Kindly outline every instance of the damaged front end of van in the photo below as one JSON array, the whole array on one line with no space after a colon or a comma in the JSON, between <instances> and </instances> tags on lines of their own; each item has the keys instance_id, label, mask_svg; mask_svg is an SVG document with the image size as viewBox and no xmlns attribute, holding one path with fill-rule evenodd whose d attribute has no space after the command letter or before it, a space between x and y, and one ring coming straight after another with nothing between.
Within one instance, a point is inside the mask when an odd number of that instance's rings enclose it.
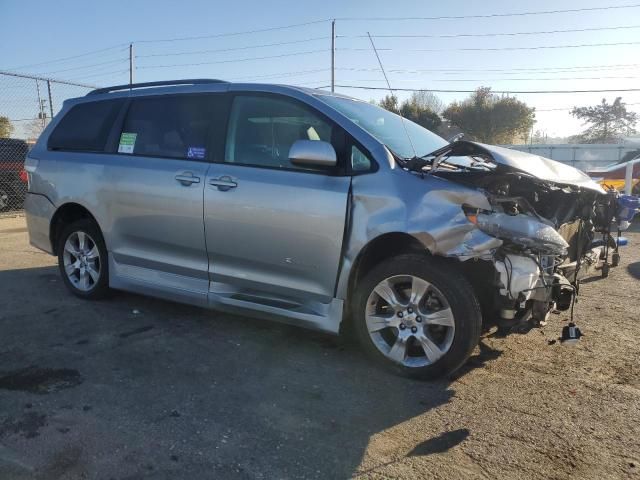
<instances>
[{"instance_id":1,"label":"damaged front end of van","mask_svg":"<svg viewBox=\"0 0 640 480\"><path fill-rule=\"evenodd\" d=\"M447 231L458 232L443 243L437 237L431 241L432 254L458 258L476 287L485 319L491 316L504 331L525 331L546 321L551 312L571 309L581 277L593 274L601 258L603 246L593 246L597 232L607 232L613 219L608 194L584 173L567 165L523 152L466 141L456 141L422 158L405 162L404 168L420 175L439 177L463 185L483 194L487 201L485 205L474 202L461 204L462 215L456 215L458 226ZM463 216L467 223L459 224Z\"/></svg>"}]
</instances>

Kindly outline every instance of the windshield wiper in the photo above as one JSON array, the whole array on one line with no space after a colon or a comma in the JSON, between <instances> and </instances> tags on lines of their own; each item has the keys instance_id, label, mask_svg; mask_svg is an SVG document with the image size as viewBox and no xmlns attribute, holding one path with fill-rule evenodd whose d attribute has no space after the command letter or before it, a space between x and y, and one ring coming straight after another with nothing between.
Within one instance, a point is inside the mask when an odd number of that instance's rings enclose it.
<instances>
[{"instance_id":1,"label":"windshield wiper","mask_svg":"<svg viewBox=\"0 0 640 480\"><path fill-rule=\"evenodd\" d=\"M462 139L463 134L458 134L452 138L450 142L444 146L431 152L421 156L416 155L410 158L402 157L397 156L401 161L401 166L408 170L420 173L430 173L435 171L445 156L453 150L454 144ZM429 172L425 172L423 169L429 165L430 169Z\"/></svg>"},{"instance_id":2,"label":"windshield wiper","mask_svg":"<svg viewBox=\"0 0 640 480\"><path fill-rule=\"evenodd\" d=\"M403 167L409 170L422 173L429 173L435 171L442 160L452 149L452 144L450 143L434 151L421 156L415 156L408 159L404 159L404 163ZM429 172L424 172L424 168L428 166L430 167Z\"/></svg>"}]
</instances>

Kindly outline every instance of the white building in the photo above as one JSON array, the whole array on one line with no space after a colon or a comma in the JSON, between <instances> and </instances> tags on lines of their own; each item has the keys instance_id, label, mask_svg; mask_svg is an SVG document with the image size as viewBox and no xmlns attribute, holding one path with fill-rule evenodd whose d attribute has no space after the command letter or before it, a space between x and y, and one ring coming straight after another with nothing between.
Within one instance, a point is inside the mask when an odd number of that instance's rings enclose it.
<instances>
[{"instance_id":1,"label":"white building","mask_svg":"<svg viewBox=\"0 0 640 480\"><path fill-rule=\"evenodd\" d=\"M568 164L585 171L616 163L622 160L628 152L636 152L640 154L640 143L625 143L623 144L534 144L506 145L506 147L538 155Z\"/></svg>"}]
</instances>

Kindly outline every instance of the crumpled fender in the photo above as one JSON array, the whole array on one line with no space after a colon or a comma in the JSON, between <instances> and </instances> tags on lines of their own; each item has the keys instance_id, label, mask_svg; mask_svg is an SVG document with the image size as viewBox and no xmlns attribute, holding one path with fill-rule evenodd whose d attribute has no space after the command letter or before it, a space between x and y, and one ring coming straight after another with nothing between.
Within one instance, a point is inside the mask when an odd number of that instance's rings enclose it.
<instances>
[{"instance_id":1,"label":"crumpled fender","mask_svg":"<svg viewBox=\"0 0 640 480\"><path fill-rule=\"evenodd\" d=\"M427 175L418 175L395 168L372 175L353 176L348 228L345 237L345 252L338 282L337 298L346 298L350 271L358 255L367 244L383 234L399 232L410 234L422 243L431 254L465 260L471 258L487 258L491 256L492 250L500 246L503 242L480 231L475 225L468 221L462 209L462 205L468 205L474 208L490 210L491 206L486 196L481 192L445 179Z\"/></svg>"}]
</instances>

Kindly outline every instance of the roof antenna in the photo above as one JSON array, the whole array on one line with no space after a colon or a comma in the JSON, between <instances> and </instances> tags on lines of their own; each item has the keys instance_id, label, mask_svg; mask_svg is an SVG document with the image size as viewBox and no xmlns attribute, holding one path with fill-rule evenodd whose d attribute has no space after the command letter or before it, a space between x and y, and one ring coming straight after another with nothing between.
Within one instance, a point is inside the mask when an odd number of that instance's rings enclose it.
<instances>
[{"instance_id":1,"label":"roof antenna","mask_svg":"<svg viewBox=\"0 0 640 480\"><path fill-rule=\"evenodd\" d=\"M397 99L397 97L394 92L391 86L375 45L371 36L369 32L367 32L368 37L371 43L373 49L378 61L379 65L384 77L391 95ZM412 141L405 124L405 120L400 110L399 104L397 106L397 112L400 117L403 128L411 146L412 151L415 159L417 156L416 151Z\"/></svg>"}]
</instances>

